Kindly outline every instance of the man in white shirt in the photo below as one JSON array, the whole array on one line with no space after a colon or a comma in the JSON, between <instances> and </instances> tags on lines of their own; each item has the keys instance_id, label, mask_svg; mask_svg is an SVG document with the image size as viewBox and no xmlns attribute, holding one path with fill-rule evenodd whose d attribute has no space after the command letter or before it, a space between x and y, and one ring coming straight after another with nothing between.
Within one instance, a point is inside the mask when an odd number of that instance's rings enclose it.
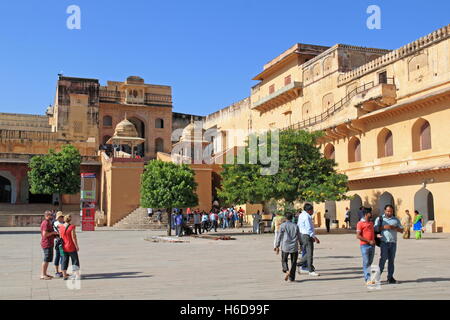
<instances>
[{"instance_id":1,"label":"man in white shirt","mask_svg":"<svg viewBox=\"0 0 450 320\"><path fill-rule=\"evenodd\" d=\"M315 236L314 224L311 216L314 214L313 206L308 203L304 205L304 209L300 215L298 219L298 225L301 235L301 239L302 247L306 249L306 255L296 264L300 267L307 266L308 270L304 271L300 268L298 269L300 273L307 273L311 276L319 276L319 274L315 272L315 269L313 265L313 258L314 242L320 244L319 239Z\"/></svg>"}]
</instances>

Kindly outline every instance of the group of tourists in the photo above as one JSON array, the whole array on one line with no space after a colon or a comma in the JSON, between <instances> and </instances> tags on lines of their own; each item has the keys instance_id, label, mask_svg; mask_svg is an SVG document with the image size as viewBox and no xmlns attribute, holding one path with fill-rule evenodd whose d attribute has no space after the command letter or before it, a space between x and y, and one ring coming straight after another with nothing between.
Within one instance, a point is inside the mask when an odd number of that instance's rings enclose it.
<instances>
[{"instance_id":1,"label":"group of tourists","mask_svg":"<svg viewBox=\"0 0 450 320\"><path fill-rule=\"evenodd\" d=\"M224 230L228 228L243 228L245 211L240 207L237 211L234 207L226 208L219 208L213 207L208 213L205 211L201 211L198 209L193 210L187 209L185 214L183 214L183 209L174 209L174 210L171 216L171 221L172 229L176 229L176 236L180 237L184 235L196 234L197 235L212 231L217 232L218 227Z\"/></svg>"},{"instance_id":2,"label":"group of tourists","mask_svg":"<svg viewBox=\"0 0 450 320\"><path fill-rule=\"evenodd\" d=\"M55 256L54 262L55 268L55 277L67 280L71 276L67 273L70 257L75 278L79 278L80 264L78 254L79 248L75 229L77 228L71 224L72 219L70 215L65 215L60 211L56 213L48 210L44 214L44 219L40 226L41 234L41 246L43 250L43 260L40 279L43 280L52 280L54 277L48 274L48 264L53 261L53 257Z\"/></svg>"},{"instance_id":3,"label":"group of tourists","mask_svg":"<svg viewBox=\"0 0 450 320\"><path fill-rule=\"evenodd\" d=\"M394 277L395 259L397 248L397 232L404 233L404 239L408 239L411 226L416 233L416 239L420 239L424 230L423 225L423 217L416 209L414 218L412 219L407 209L402 222L394 215L394 207L389 204L384 207L384 212L373 221L372 208L361 207L355 235L360 242L360 247L363 263L363 276L366 285L374 285L375 281L371 276L371 266L374 258L376 246L380 247L380 259L378 264L380 277L384 270L386 262L388 262L387 283L396 285L397 281ZM274 250L278 255L281 250L282 271L285 275L285 281L295 281L297 266L299 274L306 273L312 276L319 276L314 267L313 262L314 244L321 244L315 233L314 224L312 218L314 207L310 204L305 204L301 213L296 217L291 213L287 213L284 217L279 215L273 219L273 227L275 231L274 244ZM289 268L288 261L290 257L291 267ZM330 218L326 214L325 219ZM298 259L301 252L302 257ZM327 223L327 231L329 227Z\"/></svg>"}]
</instances>

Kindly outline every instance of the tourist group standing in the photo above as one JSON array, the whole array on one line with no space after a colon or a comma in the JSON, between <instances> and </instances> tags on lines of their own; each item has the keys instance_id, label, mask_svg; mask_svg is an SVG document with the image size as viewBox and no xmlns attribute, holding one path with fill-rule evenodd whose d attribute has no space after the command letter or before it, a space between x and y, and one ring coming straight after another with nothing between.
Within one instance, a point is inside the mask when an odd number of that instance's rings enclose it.
<instances>
[{"instance_id":1,"label":"tourist group standing","mask_svg":"<svg viewBox=\"0 0 450 320\"><path fill-rule=\"evenodd\" d=\"M70 258L72 264L72 268L76 279L79 279L80 264L78 255L79 249L75 228L77 227L71 224L71 215L65 215L61 212L56 213L55 217L51 211L47 210L44 214L44 219L41 225L41 245L43 252L43 262L41 268L40 280L52 280L54 277L48 274L48 264L53 261L54 251L55 249L56 251L54 263L55 267L55 277L62 278L65 280L69 279L69 275L67 272ZM59 268L61 265L61 271Z\"/></svg>"}]
</instances>

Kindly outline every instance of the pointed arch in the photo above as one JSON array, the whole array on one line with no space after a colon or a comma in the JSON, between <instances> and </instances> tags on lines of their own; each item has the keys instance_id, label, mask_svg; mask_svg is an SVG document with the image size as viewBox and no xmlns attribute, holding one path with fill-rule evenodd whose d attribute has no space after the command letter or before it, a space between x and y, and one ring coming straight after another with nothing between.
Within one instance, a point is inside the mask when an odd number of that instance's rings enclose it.
<instances>
[{"instance_id":1,"label":"pointed arch","mask_svg":"<svg viewBox=\"0 0 450 320\"><path fill-rule=\"evenodd\" d=\"M335 159L335 148L333 144L329 143L325 146L324 150L324 154L325 158L330 159Z\"/></svg>"},{"instance_id":2,"label":"pointed arch","mask_svg":"<svg viewBox=\"0 0 450 320\"><path fill-rule=\"evenodd\" d=\"M378 157L379 158L393 156L393 137L392 133L389 129L385 128L383 128L378 135L377 139Z\"/></svg>"},{"instance_id":3,"label":"pointed arch","mask_svg":"<svg viewBox=\"0 0 450 320\"><path fill-rule=\"evenodd\" d=\"M412 151L414 152L431 149L432 146L431 141L431 127L429 122L423 118L419 118L412 126Z\"/></svg>"},{"instance_id":4,"label":"pointed arch","mask_svg":"<svg viewBox=\"0 0 450 320\"><path fill-rule=\"evenodd\" d=\"M422 188L418 191L417 191L414 197L414 204L415 210L416 210L421 214L423 215L425 225L428 221L432 221L435 219L434 214L434 198L432 194L429 190L425 188Z\"/></svg>"},{"instance_id":5,"label":"pointed arch","mask_svg":"<svg viewBox=\"0 0 450 320\"><path fill-rule=\"evenodd\" d=\"M348 146L348 162L356 162L361 161L361 144L360 140L356 137L352 137L349 141Z\"/></svg>"}]
</instances>

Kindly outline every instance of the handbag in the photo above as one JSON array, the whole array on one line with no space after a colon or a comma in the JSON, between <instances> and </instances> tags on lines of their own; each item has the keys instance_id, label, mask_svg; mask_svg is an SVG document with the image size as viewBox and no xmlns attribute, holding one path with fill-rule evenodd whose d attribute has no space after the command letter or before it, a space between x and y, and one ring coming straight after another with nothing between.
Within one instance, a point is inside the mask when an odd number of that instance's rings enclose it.
<instances>
[{"instance_id":1,"label":"handbag","mask_svg":"<svg viewBox=\"0 0 450 320\"><path fill-rule=\"evenodd\" d=\"M380 214L379 219L378 228L379 232L375 232L375 242L376 246L380 247L381 243L381 237L378 236L381 235L382 230L383 216L381 215Z\"/></svg>"}]
</instances>

